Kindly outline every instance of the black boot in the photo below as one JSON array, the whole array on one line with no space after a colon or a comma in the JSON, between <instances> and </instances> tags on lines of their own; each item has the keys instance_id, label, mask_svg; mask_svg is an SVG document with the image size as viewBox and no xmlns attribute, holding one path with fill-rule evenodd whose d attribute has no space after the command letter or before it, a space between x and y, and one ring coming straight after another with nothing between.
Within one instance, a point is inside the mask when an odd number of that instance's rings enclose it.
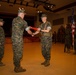
<instances>
[{"instance_id":1,"label":"black boot","mask_svg":"<svg viewBox=\"0 0 76 75\"><path fill-rule=\"evenodd\" d=\"M46 59L45 61L41 63L41 65L45 65L46 63Z\"/></svg>"},{"instance_id":2,"label":"black boot","mask_svg":"<svg viewBox=\"0 0 76 75\"><path fill-rule=\"evenodd\" d=\"M66 47L64 47L64 52L66 52Z\"/></svg>"},{"instance_id":3,"label":"black boot","mask_svg":"<svg viewBox=\"0 0 76 75\"><path fill-rule=\"evenodd\" d=\"M0 66L5 66L5 64L2 64L4 63L0 61Z\"/></svg>"},{"instance_id":4,"label":"black boot","mask_svg":"<svg viewBox=\"0 0 76 75\"><path fill-rule=\"evenodd\" d=\"M64 49L64 52L66 52L66 49Z\"/></svg>"},{"instance_id":5,"label":"black boot","mask_svg":"<svg viewBox=\"0 0 76 75\"><path fill-rule=\"evenodd\" d=\"M43 65L46 67L50 65L50 60L47 60L45 64Z\"/></svg>"},{"instance_id":6,"label":"black boot","mask_svg":"<svg viewBox=\"0 0 76 75\"><path fill-rule=\"evenodd\" d=\"M67 49L67 53L70 53L70 49Z\"/></svg>"},{"instance_id":7,"label":"black boot","mask_svg":"<svg viewBox=\"0 0 76 75\"><path fill-rule=\"evenodd\" d=\"M25 72L27 70L22 68L22 67L15 67L14 70L16 73L23 72Z\"/></svg>"}]
</instances>

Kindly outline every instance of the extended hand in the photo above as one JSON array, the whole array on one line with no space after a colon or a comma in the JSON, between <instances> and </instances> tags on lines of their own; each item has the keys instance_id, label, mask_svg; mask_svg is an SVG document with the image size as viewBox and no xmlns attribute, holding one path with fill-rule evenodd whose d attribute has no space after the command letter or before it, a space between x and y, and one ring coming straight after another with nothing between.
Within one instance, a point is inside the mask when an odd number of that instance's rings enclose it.
<instances>
[{"instance_id":1,"label":"extended hand","mask_svg":"<svg viewBox=\"0 0 76 75\"><path fill-rule=\"evenodd\" d=\"M33 37L36 35L33 33L32 36Z\"/></svg>"},{"instance_id":2,"label":"extended hand","mask_svg":"<svg viewBox=\"0 0 76 75\"><path fill-rule=\"evenodd\" d=\"M38 32L39 31L42 29L38 28Z\"/></svg>"}]
</instances>

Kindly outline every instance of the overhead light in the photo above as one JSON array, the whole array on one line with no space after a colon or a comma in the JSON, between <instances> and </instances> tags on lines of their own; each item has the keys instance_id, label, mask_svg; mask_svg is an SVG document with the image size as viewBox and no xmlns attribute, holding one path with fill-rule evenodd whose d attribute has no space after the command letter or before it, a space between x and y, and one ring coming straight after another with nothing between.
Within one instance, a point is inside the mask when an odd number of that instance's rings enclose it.
<instances>
[{"instance_id":1,"label":"overhead light","mask_svg":"<svg viewBox=\"0 0 76 75\"><path fill-rule=\"evenodd\" d=\"M37 13L41 13L43 12L38 10Z\"/></svg>"},{"instance_id":2,"label":"overhead light","mask_svg":"<svg viewBox=\"0 0 76 75\"><path fill-rule=\"evenodd\" d=\"M48 7L50 7L49 4Z\"/></svg>"},{"instance_id":3,"label":"overhead light","mask_svg":"<svg viewBox=\"0 0 76 75\"><path fill-rule=\"evenodd\" d=\"M42 11L39 12L42 13Z\"/></svg>"},{"instance_id":4,"label":"overhead light","mask_svg":"<svg viewBox=\"0 0 76 75\"><path fill-rule=\"evenodd\" d=\"M39 11L36 12L39 13Z\"/></svg>"},{"instance_id":5,"label":"overhead light","mask_svg":"<svg viewBox=\"0 0 76 75\"><path fill-rule=\"evenodd\" d=\"M53 5L51 5L51 8L53 8Z\"/></svg>"},{"instance_id":6,"label":"overhead light","mask_svg":"<svg viewBox=\"0 0 76 75\"><path fill-rule=\"evenodd\" d=\"M50 4L46 4L43 6L45 10L50 11L52 12L52 8L56 5L51 4L49 5Z\"/></svg>"}]
</instances>

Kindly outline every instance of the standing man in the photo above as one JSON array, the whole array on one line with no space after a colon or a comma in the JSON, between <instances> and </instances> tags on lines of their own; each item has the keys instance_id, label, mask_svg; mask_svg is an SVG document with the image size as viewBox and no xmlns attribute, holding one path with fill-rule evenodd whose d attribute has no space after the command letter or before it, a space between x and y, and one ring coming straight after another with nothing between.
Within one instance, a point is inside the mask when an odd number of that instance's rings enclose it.
<instances>
[{"instance_id":1,"label":"standing man","mask_svg":"<svg viewBox=\"0 0 76 75\"><path fill-rule=\"evenodd\" d=\"M50 24L51 23L47 21L47 15L46 14L42 14L41 18L43 23L42 23L38 29L39 30L32 34L34 35L38 34L40 31L41 35L41 42L42 50L42 54L45 60L43 63L40 64L43 65L46 67L50 65L50 60L51 56L50 52L51 54L50 50L51 51L52 37L52 31L51 33L52 25Z\"/></svg>"},{"instance_id":2,"label":"standing man","mask_svg":"<svg viewBox=\"0 0 76 75\"><path fill-rule=\"evenodd\" d=\"M67 24L66 28L65 29L65 43L64 48L64 52L70 53L71 41L71 28L70 24Z\"/></svg>"},{"instance_id":3,"label":"standing man","mask_svg":"<svg viewBox=\"0 0 76 75\"><path fill-rule=\"evenodd\" d=\"M22 60L23 52L23 36L24 28L31 36L32 34L31 30L30 32L30 27L28 27L27 23L24 19L25 14L25 10L22 8L23 9L19 8L18 12L18 16L17 17L13 19L12 26L12 37L13 51L13 55L14 53L13 59L14 63L13 61L15 68L14 66L14 70L16 73L21 72L25 72L26 70L27 69L23 69L20 64L21 58Z\"/></svg>"},{"instance_id":4,"label":"standing man","mask_svg":"<svg viewBox=\"0 0 76 75\"><path fill-rule=\"evenodd\" d=\"M2 59L4 55L4 49L5 37L4 31L2 27L1 26L3 26L4 21L2 20L4 19L0 19L0 62L0 66L6 66L2 63Z\"/></svg>"}]
</instances>

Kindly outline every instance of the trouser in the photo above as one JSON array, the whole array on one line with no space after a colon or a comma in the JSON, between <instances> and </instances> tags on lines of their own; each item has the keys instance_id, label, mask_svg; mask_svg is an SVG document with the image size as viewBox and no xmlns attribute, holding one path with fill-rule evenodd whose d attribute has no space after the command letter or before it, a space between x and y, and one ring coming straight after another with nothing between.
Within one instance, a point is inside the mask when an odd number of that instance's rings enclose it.
<instances>
[{"instance_id":1,"label":"trouser","mask_svg":"<svg viewBox=\"0 0 76 75\"><path fill-rule=\"evenodd\" d=\"M66 44L65 45L64 49L67 49L65 48L70 49L70 45Z\"/></svg>"},{"instance_id":2,"label":"trouser","mask_svg":"<svg viewBox=\"0 0 76 75\"><path fill-rule=\"evenodd\" d=\"M42 54L45 60L50 60L51 56L51 49L52 39L49 35L49 38L48 36L46 37L42 36L44 37L41 37L41 42L42 50Z\"/></svg>"},{"instance_id":3,"label":"trouser","mask_svg":"<svg viewBox=\"0 0 76 75\"><path fill-rule=\"evenodd\" d=\"M69 43L65 43L64 49L64 53L66 50L66 48L69 52L71 44Z\"/></svg>"},{"instance_id":4,"label":"trouser","mask_svg":"<svg viewBox=\"0 0 76 75\"><path fill-rule=\"evenodd\" d=\"M55 36L53 40L54 42L55 44L56 42L56 38Z\"/></svg>"},{"instance_id":5,"label":"trouser","mask_svg":"<svg viewBox=\"0 0 76 75\"><path fill-rule=\"evenodd\" d=\"M1 62L4 55L4 43L0 43L0 62Z\"/></svg>"},{"instance_id":6,"label":"trouser","mask_svg":"<svg viewBox=\"0 0 76 75\"><path fill-rule=\"evenodd\" d=\"M20 62L22 58L23 54L23 41L17 42L15 44L15 40L13 43L13 55L14 53L13 59L14 63L13 61L15 67L20 67Z\"/></svg>"}]
</instances>

